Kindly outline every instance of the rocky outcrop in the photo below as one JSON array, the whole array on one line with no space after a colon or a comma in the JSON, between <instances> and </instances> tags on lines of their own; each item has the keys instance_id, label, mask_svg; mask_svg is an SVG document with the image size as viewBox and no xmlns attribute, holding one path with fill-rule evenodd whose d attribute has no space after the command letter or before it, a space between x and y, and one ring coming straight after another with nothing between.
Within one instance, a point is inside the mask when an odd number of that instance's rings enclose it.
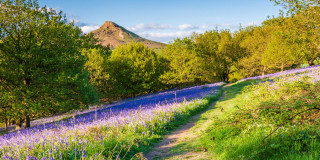
<instances>
[{"instance_id":1,"label":"rocky outcrop","mask_svg":"<svg viewBox=\"0 0 320 160\"><path fill-rule=\"evenodd\" d=\"M163 48L166 44L145 39L130 31L115 23L110 21L106 21L100 28L96 30L91 32L96 38L100 39L100 43L105 46L109 45L113 48L117 47L119 45L128 43L133 42L140 42L144 43L147 47L155 49Z\"/></svg>"}]
</instances>

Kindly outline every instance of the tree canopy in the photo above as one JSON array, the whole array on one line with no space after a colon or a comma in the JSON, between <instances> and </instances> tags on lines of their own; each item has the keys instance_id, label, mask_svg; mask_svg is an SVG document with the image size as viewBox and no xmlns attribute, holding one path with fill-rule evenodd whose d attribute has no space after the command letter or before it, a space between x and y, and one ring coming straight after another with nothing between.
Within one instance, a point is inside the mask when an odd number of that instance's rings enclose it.
<instances>
[{"instance_id":1,"label":"tree canopy","mask_svg":"<svg viewBox=\"0 0 320 160\"><path fill-rule=\"evenodd\" d=\"M85 58L81 54L81 49L89 43L89 39L83 35L80 29L67 21L60 11L58 14L55 10L39 6L36 0L17 0L13 1L9 0L1 0L0 21L0 51L0 75L1 95L7 95L1 98L1 115L11 115L11 119L16 119L17 126L20 127L22 121L26 121L26 127L30 127L30 119L58 113L73 109L94 102L97 97L94 89L89 83L88 78L88 74L84 69Z\"/></svg>"},{"instance_id":2,"label":"tree canopy","mask_svg":"<svg viewBox=\"0 0 320 160\"><path fill-rule=\"evenodd\" d=\"M132 42L128 44L117 47L112 53L108 60L107 67L107 71L110 75L110 79L109 84L112 86L109 91L109 94L116 97L123 97L139 95L140 94L153 92L159 88L160 81L159 77L163 72L162 59L152 50L148 48L141 43Z\"/></svg>"},{"instance_id":3,"label":"tree canopy","mask_svg":"<svg viewBox=\"0 0 320 160\"><path fill-rule=\"evenodd\" d=\"M197 83L205 82L203 69L201 69L203 61L201 58L196 55L196 48L194 41L190 38L185 38L183 39L177 39L172 43L166 46L166 47L161 54L169 63L167 64L169 69L161 77L163 83L171 85L177 85L181 87L184 86Z\"/></svg>"}]
</instances>

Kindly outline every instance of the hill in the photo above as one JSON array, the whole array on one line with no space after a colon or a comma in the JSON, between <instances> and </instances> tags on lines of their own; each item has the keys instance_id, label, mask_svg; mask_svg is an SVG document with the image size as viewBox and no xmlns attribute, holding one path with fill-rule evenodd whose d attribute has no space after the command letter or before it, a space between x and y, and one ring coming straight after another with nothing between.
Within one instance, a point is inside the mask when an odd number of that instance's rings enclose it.
<instances>
[{"instance_id":1,"label":"hill","mask_svg":"<svg viewBox=\"0 0 320 160\"><path fill-rule=\"evenodd\" d=\"M101 44L105 46L109 45L113 48L117 47L119 45L129 43L133 41L136 42L140 42L144 43L147 47L154 49L164 48L165 44L158 42L152 41L141 37L134 33L115 23L110 21L106 21L100 28L91 32L95 37L100 39L101 40Z\"/></svg>"}]
</instances>

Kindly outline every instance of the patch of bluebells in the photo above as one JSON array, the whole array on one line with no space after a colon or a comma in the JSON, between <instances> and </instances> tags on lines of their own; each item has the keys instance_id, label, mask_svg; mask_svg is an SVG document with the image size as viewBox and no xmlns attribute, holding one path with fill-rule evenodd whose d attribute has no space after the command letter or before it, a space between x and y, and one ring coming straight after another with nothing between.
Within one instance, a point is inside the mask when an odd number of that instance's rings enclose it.
<instances>
[{"instance_id":1,"label":"patch of bluebells","mask_svg":"<svg viewBox=\"0 0 320 160\"><path fill-rule=\"evenodd\" d=\"M319 159L318 157L314 158L314 155L319 155L319 137L318 133L319 129L319 110L316 109L319 104L320 65L306 68L291 70L272 74L264 76L253 77L241 80L243 81L251 79L263 79L257 84L247 86L247 88L233 100L238 109L218 119L217 123L213 123L212 128L219 128L206 135L213 136L218 136L215 141L205 142L209 148L225 159L231 159L235 157L242 157L238 159L304 159ZM220 136L231 131L232 136ZM225 149L227 145L228 149ZM300 155L306 155L305 157Z\"/></svg>"},{"instance_id":2,"label":"patch of bluebells","mask_svg":"<svg viewBox=\"0 0 320 160\"><path fill-rule=\"evenodd\" d=\"M305 70L302 72L298 72L294 74L283 75L280 77L274 77L274 79L268 80L267 81L272 83L269 83L268 85L268 89L271 90L276 90L284 84L287 83L293 83L297 81L308 81L312 83L314 83L320 81L320 66L319 66L315 68L309 68L309 70ZM258 89L257 91L259 91Z\"/></svg>"},{"instance_id":3,"label":"patch of bluebells","mask_svg":"<svg viewBox=\"0 0 320 160\"><path fill-rule=\"evenodd\" d=\"M316 66L312 66L304 68L299 68L290 70L282 71L284 72L279 72L271 74L262 75L260 76L250 77L239 80L240 81L252 80L259 79L271 78L284 76L288 76L301 73L304 72L309 72L314 70L318 70L320 67L320 65L314 65Z\"/></svg>"},{"instance_id":4,"label":"patch of bluebells","mask_svg":"<svg viewBox=\"0 0 320 160\"><path fill-rule=\"evenodd\" d=\"M123 109L134 109L140 106L147 106L157 104L169 104L175 102L181 102L185 100L190 100L199 98L204 96L214 91L224 83L214 83L212 84L202 85L186 88L179 90L178 89L165 91L160 92L147 95L140 96L133 98L126 99L115 103L114 104L104 105L97 110L98 114L98 120L100 116L105 117L104 112L109 111L111 107L112 110ZM39 119L31 122L31 126L45 126L45 128L50 128L54 127L56 122L60 119L65 118L63 114L62 116L58 116L46 118ZM67 120L73 119L77 122L82 123L80 117L84 116L90 117L91 121L95 119L95 110L87 110L75 113L73 118L72 116ZM101 112L104 115L100 115ZM87 118L86 122L89 119Z\"/></svg>"},{"instance_id":5,"label":"patch of bluebells","mask_svg":"<svg viewBox=\"0 0 320 160\"><path fill-rule=\"evenodd\" d=\"M72 152L75 158L80 158L84 159L89 158L88 154L97 156L96 158L100 156L100 152L103 151L103 144L109 140L118 136L121 136L120 131L124 129L135 132L141 132L140 134L147 136L158 130L167 124L199 106L203 106L206 102L198 99L217 92L222 83L216 83L207 85L192 87L180 90L174 90L146 96L142 96L135 100L127 100L111 105L106 105L105 108L72 117L65 120L38 125L28 129L25 129L0 136L0 157L4 159L36 159L36 157L40 159L64 159L66 152ZM103 131L95 131L100 130L103 128L107 129Z\"/></svg>"}]
</instances>

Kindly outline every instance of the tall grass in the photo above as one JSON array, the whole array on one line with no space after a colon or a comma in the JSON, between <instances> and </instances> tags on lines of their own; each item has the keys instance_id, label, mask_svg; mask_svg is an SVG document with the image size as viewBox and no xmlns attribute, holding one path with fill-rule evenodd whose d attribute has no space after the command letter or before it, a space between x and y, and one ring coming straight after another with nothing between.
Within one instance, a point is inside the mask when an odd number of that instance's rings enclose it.
<instances>
[{"instance_id":1,"label":"tall grass","mask_svg":"<svg viewBox=\"0 0 320 160\"><path fill-rule=\"evenodd\" d=\"M200 137L199 143L220 159L320 159L320 132L319 128L320 120L320 69L308 72L274 79L258 83L254 82L251 86L243 87L251 81L242 81L230 86L226 87L226 91L227 95L225 99L218 102L215 109L207 113L207 117L211 116L212 121L211 126L207 128L206 133Z\"/></svg>"}]
</instances>

